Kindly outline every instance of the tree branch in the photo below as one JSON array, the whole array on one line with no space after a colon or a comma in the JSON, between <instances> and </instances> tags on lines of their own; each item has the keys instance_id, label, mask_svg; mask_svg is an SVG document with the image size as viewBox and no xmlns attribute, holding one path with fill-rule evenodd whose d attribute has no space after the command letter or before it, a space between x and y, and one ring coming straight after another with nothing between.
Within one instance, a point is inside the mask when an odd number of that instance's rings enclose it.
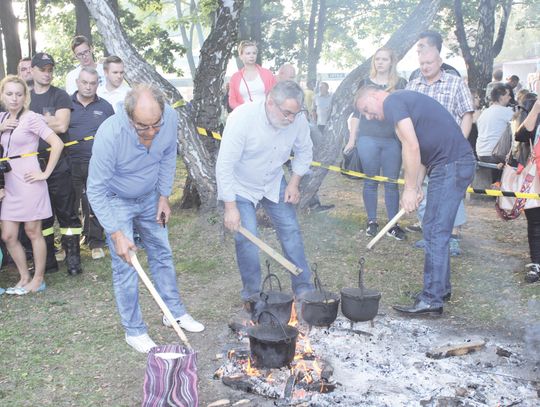
<instances>
[{"instance_id":1,"label":"tree branch","mask_svg":"<svg viewBox=\"0 0 540 407\"><path fill-rule=\"evenodd\" d=\"M502 5L502 10L503 14L502 14L498 31L497 36L492 49L492 54L494 58L498 56L502 49L503 44L510 15L513 2L512 0L506 0Z\"/></svg>"},{"instance_id":2,"label":"tree branch","mask_svg":"<svg viewBox=\"0 0 540 407\"><path fill-rule=\"evenodd\" d=\"M471 51L470 47L467 41L465 32L461 0L454 0L454 9L456 28L455 33L461 49L463 57L467 65L474 63L474 60Z\"/></svg>"}]
</instances>

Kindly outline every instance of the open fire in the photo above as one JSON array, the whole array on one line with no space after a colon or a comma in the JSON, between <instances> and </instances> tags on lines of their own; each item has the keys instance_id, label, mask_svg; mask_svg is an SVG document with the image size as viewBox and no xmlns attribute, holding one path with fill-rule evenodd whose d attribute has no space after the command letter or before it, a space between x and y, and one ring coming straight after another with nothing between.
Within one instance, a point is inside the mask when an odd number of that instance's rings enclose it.
<instances>
[{"instance_id":1,"label":"open fire","mask_svg":"<svg viewBox=\"0 0 540 407\"><path fill-rule=\"evenodd\" d=\"M270 398L281 399L298 402L308 400L311 394L332 392L338 384L332 379L333 368L327 362L316 355L311 346L308 335L308 328L300 325L298 319L293 305L289 325L299 329L294 358L290 365L277 369L258 368L252 365L251 357L245 329L236 330L238 344L228 351L226 361L214 374L214 379L221 379L224 384L230 387ZM246 326L252 325L252 321L245 321Z\"/></svg>"}]
</instances>

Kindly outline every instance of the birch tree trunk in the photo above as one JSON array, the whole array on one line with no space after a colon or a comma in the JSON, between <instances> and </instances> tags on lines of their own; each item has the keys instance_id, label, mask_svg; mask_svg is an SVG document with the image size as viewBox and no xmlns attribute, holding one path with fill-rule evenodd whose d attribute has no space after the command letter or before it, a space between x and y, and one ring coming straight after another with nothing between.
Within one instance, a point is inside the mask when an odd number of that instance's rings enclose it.
<instances>
[{"instance_id":1,"label":"birch tree trunk","mask_svg":"<svg viewBox=\"0 0 540 407\"><path fill-rule=\"evenodd\" d=\"M4 41L4 45L6 57L6 70L7 74L17 74L17 67L22 55L21 51L17 20L14 14L11 0L0 0L0 28L1 26Z\"/></svg>"},{"instance_id":2,"label":"birch tree trunk","mask_svg":"<svg viewBox=\"0 0 540 407\"><path fill-rule=\"evenodd\" d=\"M341 153L345 140L348 136L347 119L353 109L353 96L358 86L359 82L369 74L371 58L348 74L339 86L333 96L330 119L323 134L317 134L313 137L314 147L314 160L326 164L334 164ZM394 49L399 60L403 57L416 41L419 34L429 28L440 6L440 0L421 0L415 9L399 29L392 34L385 46ZM302 197L300 203L300 208L305 208L308 203L318 190L328 171L322 168L315 167L309 176L304 176L302 182Z\"/></svg>"}]
</instances>

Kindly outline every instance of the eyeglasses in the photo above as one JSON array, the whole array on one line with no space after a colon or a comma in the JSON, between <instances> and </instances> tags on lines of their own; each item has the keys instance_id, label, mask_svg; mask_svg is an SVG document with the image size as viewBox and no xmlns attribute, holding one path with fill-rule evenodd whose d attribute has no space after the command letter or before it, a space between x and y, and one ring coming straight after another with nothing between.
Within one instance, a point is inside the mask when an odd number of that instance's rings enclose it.
<instances>
[{"instance_id":1,"label":"eyeglasses","mask_svg":"<svg viewBox=\"0 0 540 407\"><path fill-rule=\"evenodd\" d=\"M82 58L87 56L90 55L90 49L87 49L87 50L76 53L75 56L78 58Z\"/></svg>"},{"instance_id":2,"label":"eyeglasses","mask_svg":"<svg viewBox=\"0 0 540 407\"><path fill-rule=\"evenodd\" d=\"M290 122L293 122L299 114L307 113L307 110L303 109L295 113L296 112L291 112L287 110L283 110L276 102L276 106L280 112L284 117L286 119Z\"/></svg>"},{"instance_id":3,"label":"eyeglasses","mask_svg":"<svg viewBox=\"0 0 540 407\"><path fill-rule=\"evenodd\" d=\"M149 125L139 126L138 127L136 123L133 123L133 125L135 129L138 133L147 131L151 129L159 130L164 124L164 121L163 116L157 124Z\"/></svg>"}]
</instances>

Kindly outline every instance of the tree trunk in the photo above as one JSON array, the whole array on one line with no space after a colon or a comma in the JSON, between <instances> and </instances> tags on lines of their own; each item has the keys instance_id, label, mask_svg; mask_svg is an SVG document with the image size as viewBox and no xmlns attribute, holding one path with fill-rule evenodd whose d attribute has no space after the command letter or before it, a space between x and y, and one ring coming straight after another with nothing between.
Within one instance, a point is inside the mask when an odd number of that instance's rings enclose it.
<instances>
[{"instance_id":1,"label":"tree trunk","mask_svg":"<svg viewBox=\"0 0 540 407\"><path fill-rule=\"evenodd\" d=\"M341 83L334 94L332 103L330 119L325 129L324 134L319 137L314 137L314 160L327 164L334 164L341 151L345 141L348 136L347 119L353 109L353 95L360 81L368 75L371 62L370 58L347 75ZM393 33L385 46L394 49L399 61L417 40L419 34L429 28L440 6L440 0L421 0L415 9L399 29ZM313 168L310 175L304 177L302 184L302 196L299 207L304 208L318 190L328 171L321 168Z\"/></svg>"},{"instance_id":2,"label":"tree trunk","mask_svg":"<svg viewBox=\"0 0 540 407\"><path fill-rule=\"evenodd\" d=\"M193 54L193 46L192 39L188 34L184 23L181 23L180 20L184 17L183 14L181 0L175 0L175 6L179 23L179 28L182 39L183 44L186 50L186 56L190 70L190 74L192 78L194 77L196 68L194 59Z\"/></svg>"},{"instance_id":3,"label":"tree trunk","mask_svg":"<svg viewBox=\"0 0 540 407\"><path fill-rule=\"evenodd\" d=\"M322 45L324 38L324 34L326 26L326 17L327 11L326 0L313 0L312 3L308 33L307 77L307 82L317 80L317 67L322 49Z\"/></svg>"},{"instance_id":4,"label":"tree trunk","mask_svg":"<svg viewBox=\"0 0 540 407\"><path fill-rule=\"evenodd\" d=\"M82 35L86 37L93 44L90 23L90 14L84 0L74 0L76 20L76 30L75 35Z\"/></svg>"},{"instance_id":5,"label":"tree trunk","mask_svg":"<svg viewBox=\"0 0 540 407\"><path fill-rule=\"evenodd\" d=\"M200 85L195 87L193 103L200 127L217 128L217 120L219 116L219 100L225 69L236 35L239 13L244 0L235 0L230 8L220 0L214 24L209 37L201 49L201 62L196 74L195 83ZM129 83L153 83L162 89L170 104L183 99L177 89L156 72L154 68L141 58L132 45L128 42L125 34L108 3L100 0L84 0L90 12L96 21L98 28L104 39L108 52L121 58L125 63L126 78ZM208 151L204 144L213 142L198 135L192 118L189 113L186 104L176 108L179 118L178 137L182 147L183 158L190 178L191 177L200 198L202 211L216 208L215 153ZM219 50L223 53L218 59L211 49ZM215 47L213 41L220 45ZM208 101L202 98L209 97Z\"/></svg>"},{"instance_id":6,"label":"tree trunk","mask_svg":"<svg viewBox=\"0 0 540 407\"><path fill-rule=\"evenodd\" d=\"M250 39L258 43L259 45L259 49L261 49L262 35L262 29L261 25L262 21L262 0L251 0L249 10L249 17L250 19L249 23L250 31ZM262 52L259 52L257 56L257 63L262 65Z\"/></svg>"},{"instance_id":7,"label":"tree trunk","mask_svg":"<svg viewBox=\"0 0 540 407\"><path fill-rule=\"evenodd\" d=\"M487 84L491 81L494 59L501 51L512 6L512 0L505 0L502 4L503 11L496 40L495 38L495 14L498 2L494 0L481 0L478 7L479 15L479 19L473 49L468 43L464 25L461 0L454 0L454 10L456 26L455 33L459 43L467 68L468 85L472 89L477 91L481 100L485 100L485 91Z\"/></svg>"},{"instance_id":8,"label":"tree trunk","mask_svg":"<svg viewBox=\"0 0 540 407\"><path fill-rule=\"evenodd\" d=\"M22 57L17 20L13 12L12 4L12 0L0 0L0 24L2 30L4 41L7 65L6 67L7 74L17 74L18 63Z\"/></svg>"},{"instance_id":9,"label":"tree trunk","mask_svg":"<svg viewBox=\"0 0 540 407\"><path fill-rule=\"evenodd\" d=\"M4 55L3 50L4 49L3 44L3 39L1 33L1 23L0 25L0 80L4 78L6 74L5 71Z\"/></svg>"},{"instance_id":10,"label":"tree trunk","mask_svg":"<svg viewBox=\"0 0 540 407\"><path fill-rule=\"evenodd\" d=\"M26 4L26 9L28 24L27 22L28 32L28 56L34 56L36 49L36 39L35 35L36 29L36 7L35 0L28 0Z\"/></svg>"}]
</instances>

